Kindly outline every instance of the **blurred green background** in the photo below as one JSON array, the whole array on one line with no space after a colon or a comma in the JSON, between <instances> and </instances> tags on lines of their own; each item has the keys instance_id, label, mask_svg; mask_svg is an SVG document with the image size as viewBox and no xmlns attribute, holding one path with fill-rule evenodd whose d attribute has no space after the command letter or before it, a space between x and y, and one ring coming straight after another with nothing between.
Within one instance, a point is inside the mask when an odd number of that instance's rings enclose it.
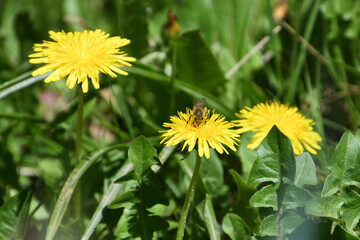
<instances>
[{"instance_id":1,"label":"blurred green background","mask_svg":"<svg viewBox=\"0 0 360 240\"><path fill-rule=\"evenodd\" d=\"M300 112L315 121L315 129L323 138L322 149L314 160L321 171L326 171L330 153L346 129L355 130L360 126L360 41L360 0L289 0L285 20L297 33L292 33L283 26L278 34L271 31L278 25L271 16L279 1L271 0L172 0L1 0L0 6L0 206L5 203L16 193L25 189L31 189L33 193L31 211L33 215L28 228L28 236L43 236L53 206L63 183L74 165L77 91L67 89L64 80L46 85L41 79L25 87L18 87L20 82L30 83L31 73L36 67L28 62L28 55L32 53L33 44L49 39L48 31L79 31L83 29L101 29L113 36L119 36L130 39L132 43L123 49L138 60L133 67L124 69L130 74L112 79L107 76L101 76L101 91L96 91L91 87L85 98L85 132L83 139L84 157L113 143L128 143L137 136L144 135L160 150L158 132L170 116L191 106L194 98L206 97L209 108L214 108L229 119L235 119L234 113L247 106L251 107L258 103L276 99L283 103L298 107ZM110 180L126 158L126 151L119 150L91 168L85 175L83 184L84 218L78 225L81 230L86 224ZM254 159L254 152L245 148L252 134L243 134L239 151L215 160L223 165L225 182L229 180L228 169L234 168L246 178ZM159 174L169 184L174 183L182 190L177 164L169 162ZM232 76L226 75L242 57L265 37L269 38L267 43L248 60ZM176 38L169 40L166 36L169 9L176 15L180 31ZM309 51L299 38L303 38L326 59L323 63ZM221 213L230 208L231 203L221 204L216 205ZM226 188L234 189L231 180ZM104 223L109 229L115 223ZM182 201L172 195L180 205ZM224 198L226 190L219 195ZM116 224L117 218L110 217Z\"/></svg>"}]
</instances>

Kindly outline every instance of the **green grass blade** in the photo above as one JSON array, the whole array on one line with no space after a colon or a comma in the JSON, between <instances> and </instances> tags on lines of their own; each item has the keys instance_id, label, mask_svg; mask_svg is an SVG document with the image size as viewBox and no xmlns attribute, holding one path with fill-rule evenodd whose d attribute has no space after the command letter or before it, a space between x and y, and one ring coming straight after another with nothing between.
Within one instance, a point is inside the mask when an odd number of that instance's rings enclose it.
<instances>
[{"instance_id":1,"label":"green grass blade","mask_svg":"<svg viewBox=\"0 0 360 240\"><path fill-rule=\"evenodd\" d=\"M2 90L0 92L0 99L2 99L11 94L20 90L36 83L44 79L52 73L50 72L39 76L33 77L31 77L25 80L19 82L7 88L6 87ZM4 83L0 88L0 89L4 87Z\"/></svg>"},{"instance_id":2,"label":"green grass blade","mask_svg":"<svg viewBox=\"0 0 360 240\"><path fill-rule=\"evenodd\" d=\"M88 240L91 236L100 222L103 216L103 212L106 207L114 200L118 193L121 189L123 185L115 182L112 182L108 188L108 191L104 195L101 201L95 211L81 239L82 240ZM159 154L160 161L163 165L175 149L175 146L168 147L164 147ZM116 180L133 170L133 164L125 164L117 173L113 179ZM160 166L155 165L151 168L156 172L160 169Z\"/></svg>"},{"instance_id":3,"label":"green grass blade","mask_svg":"<svg viewBox=\"0 0 360 240\"><path fill-rule=\"evenodd\" d=\"M289 81L288 79L289 85L289 89L285 97L285 101L283 102L293 102L295 97L296 92L298 87L298 83L301 71L305 61L305 59L307 52L305 45L303 45L301 49L301 53L300 53L298 58L297 59L297 63L294 70L291 75ZM308 19L307 25L305 30L304 39L307 41L309 41L312 32L315 26L315 22L318 14L319 14L320 2L322 1L317 0L315 1L314 1L310 15Z\"/></svg>"},{"instance_id":4,"label":"green grass blade","mask_svg":"<svg viewBox=\"0 0 360 240\"><path fill-rule=\"evenodd\" d=\"M204 213L205 222L208 232L209 236L211 240L216 240L220 239L220 237L219 228L216 220L216 216L214 210L211 198L209 194L206 194Z\"/></svg>"},{"instance_id":5,"label":"green grass blade","mask_svg":"<svg viewBox=\"0 0 360 240\"><path fill-rule=\"evenodd\" d=\"M13 79L7 81L0 85L0 91L20 82L27 78L31 77L31 72L26 72L28 73L25 73Z\"/></svg>"},{"instance_id":6,"label":"green grass blade","mask_svg":"<svg viewBox=\"0 0 360 240\"><path fill-rule=\"evenodd\" d=\"M99 151L92 155L89 159L85 159L80 162L73 170L70 174L65 183L60 193L56 204L53 211L47 230L46 236L45 240L52 240L54 237L59 227L66 210L71 198L77 183L81 177L92 164L96 162L98 158L110 151L115 149L124 148L128 148L128 145L118 144Z\"/></svg>"},{"instance_id":7,"label":"green grass blade","mask_svg":"<svg viewBox=\"0 0 360 240\"><path fill-rule=\"evenodd\" d=\"M124 185L125 184L121 184L113 182L112 182L108 188L107 192L103 197L101 201L96 209L94 214L91 219L81 239L85 240L89 239L94 231L101 220L103 216L103 211L115 198L121 189ZM127 163L118 171L114 178L115 180L133 170L133 166L131 163Z\"/></svg>"},{"instance_id":8,"label":"green grass blade","mask_svg":"<svg viewBox=\"0 0 360 240\"><path fill-rule=\"evenodd\" d=\"M118 94L116 94L112 88L112 90L114 95L116 99L120 109L122 113L130 135L131 139L134 139L135 137L134 128L133 130L132 124L133 126L132 120L127 107L124 95L124 92L121 88L119 89L120 93Z\"/></svg>"}]
</instances>

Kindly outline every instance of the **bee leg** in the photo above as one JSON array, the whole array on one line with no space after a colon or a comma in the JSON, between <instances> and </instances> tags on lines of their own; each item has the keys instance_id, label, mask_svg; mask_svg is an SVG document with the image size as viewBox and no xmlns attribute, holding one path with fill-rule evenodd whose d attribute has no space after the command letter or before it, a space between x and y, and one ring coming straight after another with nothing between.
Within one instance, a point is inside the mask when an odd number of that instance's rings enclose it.
<instances>
[{"instance_id":1,"label":"bee leg","mask_svg":"<svg viewBox=\"0 0 360 240\"><path fill-rule=\"evenodd\" d=\"M182 161L188 157L190 153L191 152L187 152L183 158L180 160Z\"/></svg>"},{"instance_id":2,"label":"bee leg","mask_svg":"<svg viewBox=\"0 0 360 240\"><path fill-rule=\"evenodd\" d=\"M189 123L192 117L192 114L188 119L186 123L186 125Z\"/></svg>"}]
</instances>

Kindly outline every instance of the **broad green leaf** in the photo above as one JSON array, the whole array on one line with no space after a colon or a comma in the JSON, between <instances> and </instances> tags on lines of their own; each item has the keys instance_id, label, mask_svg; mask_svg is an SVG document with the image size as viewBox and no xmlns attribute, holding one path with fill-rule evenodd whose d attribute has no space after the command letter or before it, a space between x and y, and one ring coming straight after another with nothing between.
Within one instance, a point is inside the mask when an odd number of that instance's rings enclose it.
<instances>
[{"instance_id":1,"label":"broad green leaf","mask_svg":"<svg viewBox=\"0 0 360 240\"><path fill-rule=\"evenodd\" d=\"M304 207L307 201L311 200L313 198L311 193L305 189L299 187L295 185L288 185L287 187L283 201L283 205L287 208L285 209L294 209L298 207Z\"/></svg>"},{"instance_id":2,"label":"broad green leaf","mask_svg":"<svg viewBox=\"0 0 360 240\"><path fill-rule=\"evenodd\" d=\"M169 201L161 189L161 185L155 173L153 173L150 169L150 171L147 176L146 180L145 180L140 184L139 189L140 192L138 194L141 196L138 196L145 208L150 208L157 204L169 205Z\"/></svg>"},{"instance_id":3,"label":"broad green leaf","mask_svg":"<svg viewBox=\"0 0 360 240\"><path fill-rule=\"evenodd\" d=\"M157 154L156 150L144 136L139 136L134 140L130 146L128 153L129 158L132 163L133 163L134 167L136 180L137 180L139 184L145 176L152 165L155 165L159 163L154 159L157 158Z\"/></svg>"},{"instance_id":4,"label":"broad green leaf","mask_svg":"<svg viewBox=\"0 0 360 240\"><path fill-rule=\"evenodd\" d=\"M125 208L122 214L115 230L115 235L120 239L125 239L129 237L131 237L131 233L129 232L129 228L128 221L131 216L137 210L129 209Z\"/></svg>"},{"instance_id":5,"label":"broad green leaf","mask_svg":"<svg viewBox=\"0 0 360 240\"><path fill-rule=\"evenodd\" d=\"M185 33L181 36L175 41L176 61L176 72L179 78L190 83L195 86L197 86L210 92L219 87L224 85L225 83L224 73L221 70L219 64L217 60L211 51L205 40L199 30L191 31Z\"/></svg>"},{"instance_id":6,"label":"broad green leaf","mask_svg":"<svg viewBox=\"0 0 360 240\"><path fill-rule=\"evenodd\" d=\"M257 188L261 184L265 182L271 182L276 184L276 185L280 184L280 177L289 179L290 181L294 179L295 175L295 161L291 143L289 139L278 130L275 125L261 144L257 152L258 156L251 170L249 177L248 183L250 187ZM286 179L282 179L283 182Z\"/></svg>"},{"instance_id":7,"label":"broad green leaf","mask_svg":"<svg viewBox=\"0 0 360 240\"><path fill-rule=\"evenodd\" d=\"M344 204L345 200L339 197L335 196L328 196L326 197L319 198L313 199L311 200L306 203L305 208L306 213L314 216L329 217L327 218L339 219L339 211L340 207Z\"/></svg>"},{"instance_id":8,"label":"broad green leaf","mask_svg":"<svg viewBox=\"0 0 360 240\"><path fill-rule=\"evenodd\" d=\"M242 219L242 218L237 215L232 213L229 213L225 215L225 216L222 223L222 227L224 231L232 240L236 240L251 239L250 236L250 231L248 227Z\"/></svg>"},{"instance_id":9,"label":"broad green leaf","mask_svg":"<svg viewBox=\"0 0 360 240\"><path fill-rule=\"evenodd\" d=\"M140 202L139 199L136 198L136 194L137 190L133 189L133 190L128 191L121 194L116 198L112 201L108 208L112 209L123 208L129 208L135 204Z\"/></svg>"},{"instance_id":10,"label":"broad green leaf","mask_svg":"<svg viewBox=\"0 0 360 240\"><path fill-rule=\"evenodd\" d=\"M294 209L298 207L303 207L308 200L312 199L311 193L304 189L298 187L294 185L288 185L286 188L285 195L282 204L288 209ZM273 185L269 185L264 187L260 190L255 193L250 200L251 206L256 207L271 207L275 210L277 210L277 195L275 187Z\"/></svg>"},{"instance_id":11,"label":"broad green leaf","mask_svg":"<svg viewBox=\"0 0 360 240\"><path fill-rule=\"evenodd\" d=\"M284 234L290 234L299 226L305 221L305 219L297 213L293 211L289 211L284 213L283 216L281 223L281 228L282 236L284 236ZM267 216L261 223L260 227L260 231L262 236L278 236L278 221L279 219L278 214L274 214Z\"/></svg>"},{"instance_id":12,"label":"broad green leaf","mask_svg":"<svg viewBox=\"0 0 360 240\"><path fill-rule=\"evenodd\" d=\"M340 141L332 158L331 164L332 164L330 168L331 170L330 174L326 178L322 192L322 196L330 196L336 193L336 192L340 192L340 197L343 190L347 187L353 185L360 189L360 142L350 131L345 132Z\"/></svg>"},{"instance_id":13,"label":"broad green leaf","mask_svg":"<svg viewBox=\"0 0 360 240\"><path fill-rule=\"evenodd\" d=\"M296 173L294 183L296 186L301 187L308 185L316 185L318 182L316 174L316 167L309 153L306 152L296 157Z\"/></svg>"},{"instance_id":14,"label":"broad green leaf","mask_svg":"<svg viewBox=\"0 0 360 240\"><path fill-rule=\"evenodd\" d=\"M22 239L26 228L27 217L31 200L31 193L23 191L9 199L5 204L0 207L0 239Z\"/></svg>"},{"instance_id":15,"label":"broad green leaf","mask_svg":"<svg viewBox=\"0 0 360 240\"><path fill-rule=\"evenodd\" d=\"M277 198L276 189L273 185L269 185L264 187L258 191L251 197L250 201L250 205L253 207L271 207L275 210L277 210Z\"/></svg>"},{"instance_id":16,"label":"broad green leaf","mask_svg":"<svg viewBox=\"0 0 360 240\"><path fill-rule=\"evenodd\" d=\"M360 194L353 190L350 190L348 193L344 194L345 199L345 203L342 207L343 214L343 218L347 228L354 230L358 223L360 218Z\"/></svg>"}]
</instances>

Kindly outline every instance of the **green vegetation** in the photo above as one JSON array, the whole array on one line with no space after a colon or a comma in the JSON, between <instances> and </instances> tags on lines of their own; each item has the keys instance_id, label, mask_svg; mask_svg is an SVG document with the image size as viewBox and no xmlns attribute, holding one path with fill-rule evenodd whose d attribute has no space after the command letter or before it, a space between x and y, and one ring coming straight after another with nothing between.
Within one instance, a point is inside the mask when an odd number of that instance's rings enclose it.
<instances>
[{"instance_id":1,"label":"green vegetation","mask_svg":"<svg viewBox=\"0 0 360 240\"><path fill-rule=\"evenodd\" d=\"M170 116L192 107L193 98L206 98L208 108L224 115L228 121L235 120L238 110L271 100L298 107L300 113L315 121L314 130L322 136L321 148L316 155L308 154L294 155L291 141L274 126L259 148L252 150L246 148L253 136L252 132L242 133L237 151L221 154L212 149L210 158L201 160L200 173L195 185L185 226L185 239L360 239L360 56L360 1L348 0L289 0L283 24L273 20L272 14L279 0L146 0L117 1L105 0L5 0L0 3L0 239L175 239L185 198L197 160L197 152L193 151L187 156L187 149L181 151L181 145L167 147L160 143L164 122L170 122ZM82 145L80 162L75 149L77 141L78 86L71 90L65 85L65 79L47 84L43 81L49 74L34 77L30 74L39 67L29 63L28 55L33 53L33 44L50 40L48 31L80 31L84 29L100 29L114 36L131 39L131 44L120 48L138 60L130 67L123 67L129 76L118 75L115 79L100 73L100 90L89 84L89 92L84 94ZM170 8L176 14L180 32L166 24Z\"/></svg>"}]
</instances>

